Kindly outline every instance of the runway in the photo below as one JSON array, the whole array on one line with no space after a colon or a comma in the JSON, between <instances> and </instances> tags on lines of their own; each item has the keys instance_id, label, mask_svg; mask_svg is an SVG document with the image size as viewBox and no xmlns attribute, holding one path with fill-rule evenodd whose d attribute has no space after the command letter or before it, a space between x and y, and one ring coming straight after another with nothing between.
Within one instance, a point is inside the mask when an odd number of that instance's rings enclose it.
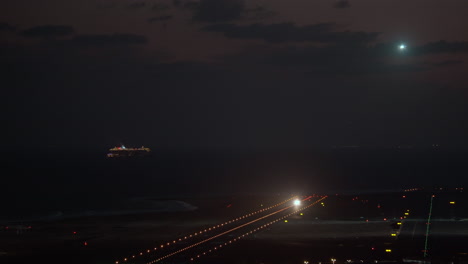
<instances>
[{"instance_id":1,"label":"runway","mask_svg":"<svg viewBox=\"0 0 468 264\"><path fill-rule=\"evenodd\" d=\"M197 232L179 237L165 243L142 250L130 256L125 257L115 261L116 264L127 263L143 264L166 263L181 263L194 261L230 245L237 242L254 233L268 229L272 225L281 221L288 221L288 218L293 216L325 200L327 196L306 196L304 197L293 197L270 206L235 218L201 230Z\"/></svg>"}]
</instances>

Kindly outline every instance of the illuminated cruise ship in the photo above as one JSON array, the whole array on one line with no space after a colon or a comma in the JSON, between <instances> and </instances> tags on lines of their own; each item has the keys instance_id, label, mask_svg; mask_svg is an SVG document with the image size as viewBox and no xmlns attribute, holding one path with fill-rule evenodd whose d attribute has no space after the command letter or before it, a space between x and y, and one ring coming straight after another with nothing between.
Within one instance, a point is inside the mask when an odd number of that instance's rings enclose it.
<instances>
[{"instance_id":1,"label":"illuminated cruise ship","mask_svg":"<svg viewBox=\"0 0 468 264\"><path fill-rule=\"evenodd\" d=\"M110 152L106 156L110 158L129 157L140 157L149 155L149 154L151 150L150 149L143 146L140 148L126 148L123 144L122 146L109 149Z\"/></svg>"}]
</instances>

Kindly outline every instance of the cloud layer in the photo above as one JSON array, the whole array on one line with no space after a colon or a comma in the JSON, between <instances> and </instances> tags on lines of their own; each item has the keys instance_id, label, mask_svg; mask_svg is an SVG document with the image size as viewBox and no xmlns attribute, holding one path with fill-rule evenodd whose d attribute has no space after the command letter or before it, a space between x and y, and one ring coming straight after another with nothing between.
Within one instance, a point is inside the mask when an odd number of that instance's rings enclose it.
<instances>
[{"instance_id":1,"label":"cloud layer","mask_svg":"<svg viewBox=\"0 0 468 264\"><path fill-rule=\"evenodd\" d=\"M340 0L336 1L333 5L333 7L340 9L342 9L349 8L351 5L349 1L347 0Z\"/></svg>"},{"instance_id":2,"label":"cloud layer","mask_svg":"<svg viewBox=\"0 0 468 264\"><path fill-rule=\"evenodd\" d=\"M23 36L35 38L61 37L70 35L74 33L75 31L73 27L64 25L44 25L42 26L38 26L34 27L24 30L21 32Z\"/></svg>"},{"instance_id":3,"label":"cloud layer","mask_svg":"<svg viewBox=\"0 0 468 264\"><path fill-rule=\"evenodd\" d=\"M281 42L296 41L303 42L305 41L331 43L329 42L355 43L365 43L375 41L380 34L377 32L364 32L342 31L335 31L336 24L330 23L325 23L302 26L298 26L292 23L281 23L277 24L252 24L248 25L224 24L217 24L209 25L203 28L204 31L217 32L223 33L227 38L248 39L262 39L268 42Z\"/></svg>"},{"instance_id":4,"label":"cloud layer","mask_svg":"<svg viewBox=\"0 0 468 264\"><path fill-rule=\"evenodd\" d=\"M79 45L96 46L119 45L124 45L143 44L148 41L146 37L141 35L133 34L96 34L92 35L79 35L75 37L71 40L71 43Z\"/></svg>"},{"instance_id":5,"label":"cloud layer","mask_svg":"<svg viewBox=\"0 0 468 264\"><path fill-rule=\"evenodd\" d=\"M7 23L4 23L0 22L0 32L3 31L15 31L16 29L17 28Z\"/></svg>"},{"instance_id":6,"label":"cloud layer","mask_svg":"<svg viewBox=\"0 0 468 264\"><path fill-rule=\"evenodd\" d=\"M245 2L242 0L201 0L197 9L194 16L194 19L199 21L212 23L217 22L221 22L234 20L239 19L245 10Z\"/></svg>"}]
</instances>

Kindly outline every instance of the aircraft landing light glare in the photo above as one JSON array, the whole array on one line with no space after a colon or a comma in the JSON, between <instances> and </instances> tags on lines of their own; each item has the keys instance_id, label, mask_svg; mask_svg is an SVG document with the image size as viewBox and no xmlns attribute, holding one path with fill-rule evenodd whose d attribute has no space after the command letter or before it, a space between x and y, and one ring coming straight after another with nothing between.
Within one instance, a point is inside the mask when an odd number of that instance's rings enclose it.
<instances>
[{"instance_id":1,"label":"aircraft landing light glare","mask_svg":"<svg viewBox=\"0 0 468 264\"><path fill-rule=\"evenodd\" d=\"M301 201L297 199L295 201L294 199L294 204L295 206L299 206L301 203Z\"/></svg>"},{"instance_id":2,"label":"aircraft landing light glare","mask_svg":"<svg viewBox=\"0 0 468 264\"><path fill-rule=\"evenodd\" d=\"M404 44L400 44L399 46L399 50L405 50L406 49L406 45Z\"/></svg>"}]
</instances>

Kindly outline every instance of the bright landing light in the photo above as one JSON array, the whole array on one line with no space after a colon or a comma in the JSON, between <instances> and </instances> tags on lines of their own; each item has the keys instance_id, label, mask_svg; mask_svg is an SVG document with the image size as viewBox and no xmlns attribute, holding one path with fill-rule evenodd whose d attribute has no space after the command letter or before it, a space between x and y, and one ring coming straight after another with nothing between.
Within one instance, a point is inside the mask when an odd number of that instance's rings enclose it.
<instances>
[{"instance_id":1,"label":"bright landing light","mask_svg":"<svg viewBox=\"0 0 468 264\"><path fill-rule=\"evenodd\" d=\"M295 206L299 206L301 203L301 201L297 199L293 201L295 202L293 203Z\"/></svg>"},{"instance_id":2,"label":"bright landing light","mask_svg":"<svg viewBox=\"0 0 468 264\"><path fill-rule=\"evenodd\" d=\"M399 50L405 50L406 49L406 45L404 44L400 44L399 46Z\"/></svg>"}]
</instances>

